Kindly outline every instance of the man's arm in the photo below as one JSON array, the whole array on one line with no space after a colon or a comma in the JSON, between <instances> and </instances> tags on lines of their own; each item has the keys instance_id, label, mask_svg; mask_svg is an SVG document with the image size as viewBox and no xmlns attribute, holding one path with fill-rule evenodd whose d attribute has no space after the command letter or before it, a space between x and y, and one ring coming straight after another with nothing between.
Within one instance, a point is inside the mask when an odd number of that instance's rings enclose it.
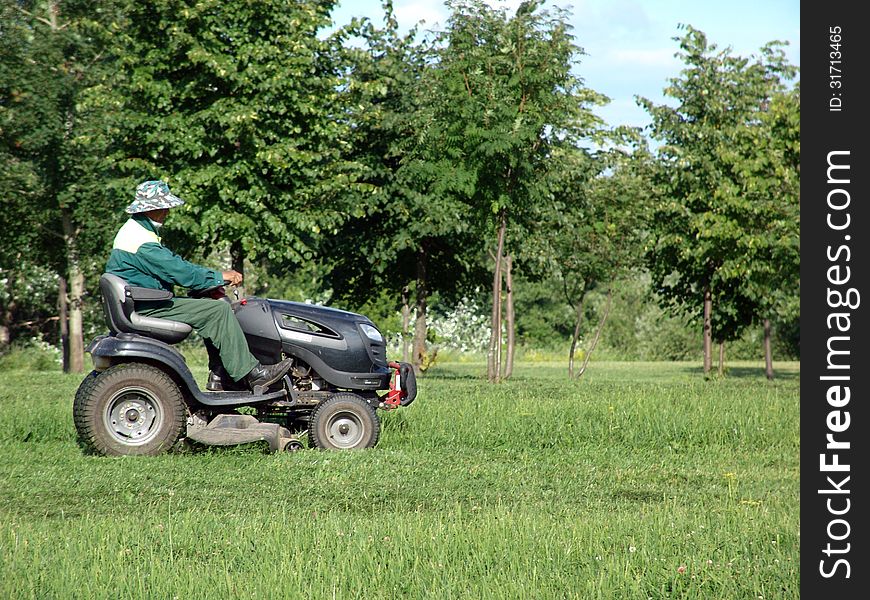
<instances>
[{"instance_id":1,"label":"man's arm","mask_svg":"<svg viewBox=\"0 0 870 600\"><path fill-rule=\"evenodd\" d=\"M156 243L146 243L139 247L136 256L140 259L143 269L156 278L187 288L196 289L203 289L223 285L225 277L222 272L194 264L183 259L164 246Z\"/></svg>"}]
</instances>

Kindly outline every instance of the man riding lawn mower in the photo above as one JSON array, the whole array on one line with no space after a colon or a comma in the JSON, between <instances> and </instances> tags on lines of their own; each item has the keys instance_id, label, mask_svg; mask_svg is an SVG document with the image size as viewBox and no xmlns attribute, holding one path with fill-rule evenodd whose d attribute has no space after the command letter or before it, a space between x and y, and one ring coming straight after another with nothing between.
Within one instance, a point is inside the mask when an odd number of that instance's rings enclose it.
<instances>
[{"instance_id":1,"label":"man riding lawn mower","mask_svg":"<svg viewBox=\"0 0 870 600\"><path fill-rule=\"evenodd\" d=\"M327 449L371 448L377 443L381 426L376 409L389 410L412 403L417 393L411 365L387 361L383 336L368 318L351 312L281 300L249 298L230 303L223 286L240 284L243 276L235 271L216 271L187 262L162 245L158 232L170 208L184 204L163 181L147 181L137 186L136 199L125 211L133 216L119 229L100 286L109 334L96 337L88 347L95 368L80 385L74 403L74 418L80 444L86 451L107 455L153 455L169 449L182 437L217 446L266 440L273 451L301 449L300 434L307 432L310 446ZM205 392L199 388L181 353L171 345L185 339L194 328L205 341L210 371ZM191 289L188 297L173 296L174 285ZM239 407L252 407L256 415L238 413Z\"/></svg>"}]
</instances>

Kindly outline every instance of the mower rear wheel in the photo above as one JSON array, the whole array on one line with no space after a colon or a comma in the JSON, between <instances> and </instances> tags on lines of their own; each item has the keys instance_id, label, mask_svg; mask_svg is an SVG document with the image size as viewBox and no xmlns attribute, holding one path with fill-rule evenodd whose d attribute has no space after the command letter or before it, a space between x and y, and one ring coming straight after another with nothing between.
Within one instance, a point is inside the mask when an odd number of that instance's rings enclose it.
<instances>
[{"instance_id":1,"label":"mower rear wheel","mask_svg":"<svg viewBox=\"0 0 870 600\"><path fill-rule=\"evenodd\" d=\"M317 406L310 419L309 426L309 441L316 447L321 449L340 450L361 449L374 447L378 441L381 427L380 420L375 411L364 399L352 393L338 393Z\"/></svg>"},{"instance_id":2,"label":"mower rear wheel","mask_svg":"<svg viewBox=\"0 0 870 600\"><path fill-rule=\"evenodd\" d=\"M119 364L99 373L93 372L82 382L75 396L73 413L79 444L86 452L110 456L133 455L157 455L171 448L178 440L186 424L186 407L179 388L167 374L153 366L141 364Z\"/></svg>"}]
</instances>

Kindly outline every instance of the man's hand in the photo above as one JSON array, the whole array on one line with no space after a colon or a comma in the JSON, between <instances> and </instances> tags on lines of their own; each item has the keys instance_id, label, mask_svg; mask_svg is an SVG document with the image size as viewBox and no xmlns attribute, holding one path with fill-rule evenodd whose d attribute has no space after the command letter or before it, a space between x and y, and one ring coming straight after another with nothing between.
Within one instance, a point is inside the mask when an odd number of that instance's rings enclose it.
<instances>
[{"instance_id":1,"label":"man's hand","mask_svg":"<svg viewBox=\"0 0 870 600\"><path fill-rule=\"evenodd\" d=\"M243 280L242 274L234 270L228 270L222 272L223 279L233 286L237 286L241 284Z\"/></svg>"}]
</instances>

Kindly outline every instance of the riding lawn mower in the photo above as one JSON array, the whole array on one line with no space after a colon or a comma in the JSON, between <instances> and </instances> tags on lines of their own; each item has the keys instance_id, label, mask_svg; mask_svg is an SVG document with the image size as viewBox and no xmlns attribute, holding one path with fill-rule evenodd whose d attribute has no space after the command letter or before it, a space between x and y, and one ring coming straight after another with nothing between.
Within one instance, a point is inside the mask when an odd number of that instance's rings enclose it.
<instances>
[{"instance_id":1,"label":"riding lawn mower","mask_svg":"<svg viewBox=\"0 0 870 600\"><path fill-rule=\"evenodd\" d=\"M205 391L199 387L182 354L173 346L191 334L191 326L179 322L144 316L135 311L136 302L170 300L172 292L130 286L120 277L104 273L100 280L103 310L110 333L96 337L88 346L95 369L81 382L75 397L73 414L80 444L86 452L105 455L154 455L168 450L184 438L208 445L230 445L266 441L272 451L294 451L305 447L302 440L307 433L308 445L320 449L358 449L375 447L381 431L378 410L387 411L410 405L416 397L416 381L411 364L387 360L385 339L372 321L361 314L299 302L251 297L231 302L252 354L263 364L273 364L292 357L292 367L282 379L265 389L259 385L252 390L237 385L226 377L210 381ZM220 285L191 295L230 302Z\"/></svg>"}]
</instances>

